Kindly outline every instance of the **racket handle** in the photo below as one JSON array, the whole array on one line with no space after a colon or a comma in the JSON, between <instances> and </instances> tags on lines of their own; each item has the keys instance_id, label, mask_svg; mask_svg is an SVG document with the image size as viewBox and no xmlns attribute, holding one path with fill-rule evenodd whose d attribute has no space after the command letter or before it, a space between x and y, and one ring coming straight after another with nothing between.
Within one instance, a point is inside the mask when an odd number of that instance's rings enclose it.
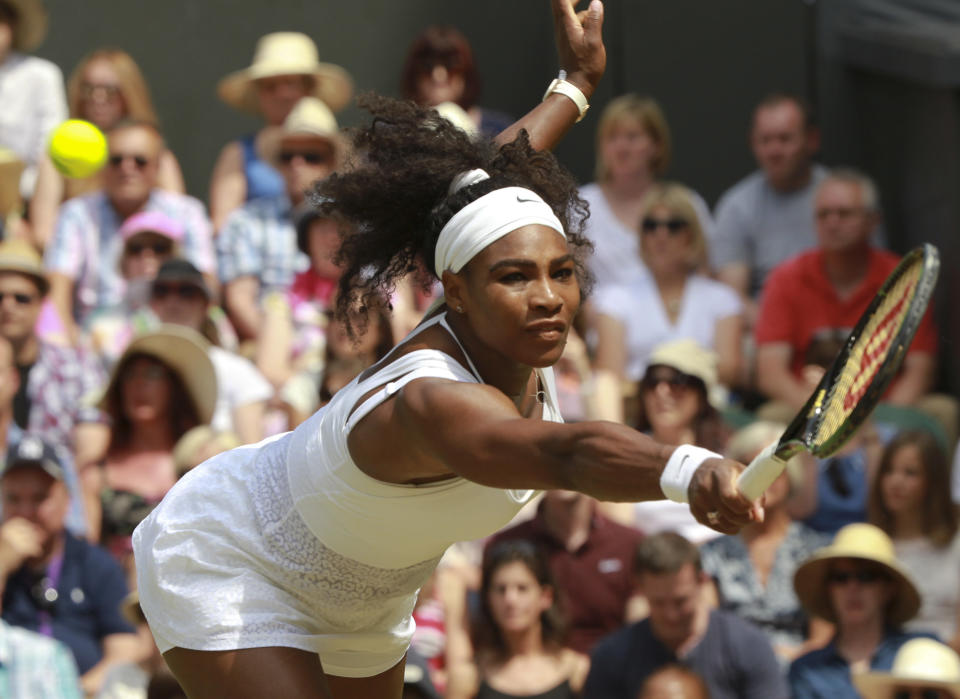
<instances>
[{"instance_id":1,"label":"racket handle","mask_svg":"<svg viewBox=\"0 0 960 699\"><path fill-rule=\"evenodd\" d=\"M741 493L752 501L760 497L773 482L780 476L786 465L786 461L776 456L775 452L779 442L774 442L757 455L739 476L737 482L737 486Z\"/></svg>"}]
</instances>

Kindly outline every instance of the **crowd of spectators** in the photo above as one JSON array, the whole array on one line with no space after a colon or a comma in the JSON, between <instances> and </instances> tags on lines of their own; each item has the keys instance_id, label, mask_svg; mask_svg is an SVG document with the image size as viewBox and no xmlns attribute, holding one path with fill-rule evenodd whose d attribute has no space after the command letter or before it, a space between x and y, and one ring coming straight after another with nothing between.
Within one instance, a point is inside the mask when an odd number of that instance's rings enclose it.
<instances>
[{"instance_id":1,"label":"crowd of spectators","mask_svg":"<svg viewBox=\"0 0 960 699\"><path fill-rule=\"evenodd\" d=\"M321 61L312 39L298 32L269 33L258 41L250 65L226 76L215 89L226 105L259 116L259 130L227 141L214 164L206 201L186 194L176 155L164 143L146 80L129 54L114 48L95 49L63 80L62 68L29 54L45 35L40 0L0 0L0 147L23 167L0 169L0 202L19 202L3 214L0 256L0 697L178 696L138 607L130 534L177 480L213 454L295 428L359 373L383 357L443 293L421 262L383 304L357 309L349 324L332 313L341 272L336 253L344 230L311 205L310 185L347 165L350 154L334 114L351 101L354 85L346 69ZM407 673L407 696L651 698L960 697L960 539L958 535L957 400L937 392L938 332L928 312L878 415L830 460L798 455L766 494L766 517L735 536L718 536L676 503L601 504L579 493L551 491L494 537L453 547L421 594ZM596 137L596 182L584 183L595 285L556 373L566 420L619 420L672 446L690 442L747 463L784 430L784 423L804 401L899 256L885 247L880 196L867 173L816 163L819 136L811 109L797 96L776 93L759 101L746 128L758 168L723 194L712 209L690 183L666 181L672 146L667 117L654 98L627 93L603 106ZM455 28L430 26L411 46L397 89L401 96L434 107L478 139L509 126L511 117L479 105L479 77L467 39ZM108 160L100 173L82 180L63 177L44 152L47 134L67 116L91 120L107 134Z\"/></svg>"}]
</instances>

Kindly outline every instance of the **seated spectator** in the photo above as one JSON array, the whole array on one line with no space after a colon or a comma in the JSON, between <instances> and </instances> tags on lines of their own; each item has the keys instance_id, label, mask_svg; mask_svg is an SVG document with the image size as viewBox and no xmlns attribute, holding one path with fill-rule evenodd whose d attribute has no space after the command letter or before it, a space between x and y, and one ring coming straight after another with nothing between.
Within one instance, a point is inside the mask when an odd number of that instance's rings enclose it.
<instances>
[{"instance_id":1,"label":"seated spectator","mask_svg":"<svg viewBox=\"0 0 960 699\"><path fill-rule=\"evenodd\" d=\"M931 639L917 638L904 643L894 658L890 671L871 671L854 674L854 684L863 699L960 699L960 658L954 650L947 646Z\"/></svg>"},{"instance_id":2,"label":"seated spectator","mask_svg":"<svg viewBox=\"0 0 960 699\"><path fill-rule=\"evenodd\" d=\"M633 576L637 545L641 538L640 532L612 521L597 511L597 502L588 496L571 491L547 491L540 503L533 518L515 525L494 535L487 544L485 559L501 541L529 540L547 555L553 577L557 582L556 590L567 619L567 646L582 653L589 653L600 638L623 626L627 619L628 604L635 594Z\"/></svg>"},{"instance_id":3,"label":"seated spectator","mask_svg":"<svg viewBox=\"0 0 960 699\"><path fill-rule=\"evenodd\" d=\"M960 537L958 533L958 515L951 500L949 463L934 437L926 431L905 431L895 436L886 446L870 491L869 510L871 523L879 527L892 539L898 561L914 574L922 601L919 613L903 626L907 630L929 630L956 648L960 647Z\"/></svg>"},{"instance_id":4,"label":"seated spectator","mask_svg":"<svg viewBox=\"0 0 960 699\"><path fill-rule=\"evenodd\" d=\"M335 113L349 103L353 90L351 78L341 66L319 61L317 49L311 37L297 32L275 32L263 36L258 40L251 65L245 69L234 72L222 79L216 88L219 98L232 108L257 115L264 121L263 127L225 145L218 156L210 182L210 210L215 230L220 230L231 212L253 199L279 196L285 192L284 178L275 170L275 163L261 157L262 140L271 130L280 128L300 98L309 96L319 99Z\"/></svg>"},{"instance_id":5,"label":"seated spectator","mask_svg":"<svg viewBox=\"0 0 960 699\"><path fill-rule=\"evenodd\" d=\"M162 265L152 285L150 305L153 312L162 323L184 326L204 335L211 343L208 350L217 378L216 407L212 419L203 420L216 430L233 432L244 443L258 442L263 436L263 422L266 405L274 390L256 367L248 359L218 346L210 324L209 311L212 295L199 271L187 260L173 258Z\"/></svg>"},{"instance_id":6,"label":"seated spectator","mask_svg":"<svg viewBox=\"0 0 960 699\"><path fill-rule=\"evenodd\" d=\"M0 646L3 650L3 663L0 667L0 686L3 690L3 696L13 699L39 697L62 699L81 699L81 686L74 659L68 648L63 643L28 630L10 625L0 618Z\"/></svg>"},{"instance_id":7,"label":"seated spectator","mask_svg":"<svg viewBox=\"0 0 960 699\"><path fill-rule=\"evenodd\" d=\"M901 631L902 625L916 615L921 603L919 592L910 575L896 558L892 542L883 531L869 524L851 524L840 530L830 545L820 550L798 568L794 578L794 590L807 613L835 623L835 636L826 646L797 658L790 666L789 679L793 699L856 699L858 695L850 674L868 670L886 670L891 667L895 654L905 642L921 634Z\"/></svg>"},{"instance_id":8,"label":"seated spectator","mask_svg":"<svg viewBox=\"0 0 960 699\"><path fill-rule=\"evenodd\" d=\"M637 696L648 677L664 666L681 663L701 676L714 699L733 698L784 699L789 695L770 643L759 629L729 612L711 609L704 588L710 579L702 572L698 548L676 533L667 532L645 538L639 545L636 571L638 589L649 601L649 617L626 627L601 640L591 653L591 666L583 694L591 699L631 699Z\"/></svg>"},{"instance_id":9,"label":"seated spectator","mask_svg":"<svg viewBox=\"0 0 960 699\"><path fill-rule=\"evenodd\" d=\"M765 492L764 521L745 526L737 536L725 535L704 544L701 549L704 569L715 583L719 606L755 624L765 632L781 662L788 663L806 649L807 639L813 637L814 644L828 631L821 621L816 635L793 590L792 581L798 565L827 543L825 536L790 518L787 509L787 501L794 484L802 474L795 456L780 476ZM755 422L734 434L725 451L729 457L748 464L768 445L778 440L787 426L775 423Z\"/></svg>"},{"instance_id":10,"label":"seated spectator","mask_svg":"<svg viewBox=\"0 0 960 699\"><path fill-rule=\"evenodd\" d=\"M217 391L217 379L203 339L198 333L183 327L163 325L157 330L135 338L114 367L108 384L98 405L111 418L111 434L108 448L99 462L85 469L82 476L88 504L89 530L132 572L133 561L130 539L133 530L178 480L173 459L173 447L187 431L198 424L208 424L213 414Z\"/></svg>"},{"instance_id":11,"label":"seated spectator","mask_svg":"<svg viewBox=\"0 0 960 699\"><path fill-rule=\"evenodd\" d=\"M875 247L872 239L880 217L876 189L869 177L851 170L836 170L824 177L815 189L817 247L781 263L771 273L764 288L755 333L757 348L757 381L760 391L769 398L797 409L805 403L822 370L809 366L823 363L810 356L819 342L834 337L845 338L899 260L898 256ZM908 351L902 369L884 398L889 403L913 406L933 388L937 346L936 331L928 311Z\"/></svg>"},{"instance_id":12,"label":"seated spectator","mask_svg":"<svg viewBox=\"0 0 960 699\"><path fill-rule=\"evenodd\" d=\"M113 665L137 659L140 647L132 628L122 617L119 606L128 592L122 571L106 552L71 534L63 527L70 498L63 482L64 471L53 448L35 437L27 436L8 450L0 479L0 498L3 504L3 516L0 528L0 583L3 587L2 618L6 622L61 641L70 648L80 673L83 691L90 695L98 690L106 673Z\"/></svg>"},{"instance_id":13,"label":"seated spectator","mask_svg":"<svg viewBox=\"0 0 960 699\"><path fill-rule=\"evenodd\" d=\"M642 687L637 699L709 699L710 695L707 687L703 680L698 674L682 665L668 665L650 675Z\"/></svg>"},{"instance_id":14,"label":"seated spectator","mask_svg":"<svg viewBox=\"0 0 960 699\"><path fill-rule=\"evenodd\" d=\"M13 398L13 420L18 429L39 437L59 450L71 499L67 526L73 532L81 535L86 532L82 494L79 484L77 464L82 464L89 446L104 443L107 430L100 413L84 399L99 390L106 381L106 374L94 355L85 349L54 345L39 338L36 329L43 301L49 286L39 255L26 241L8 240L0 244L0 334L12 346L19 383Z\"/></svg>"},{"instance_id":15,"label":"seated spectator","mask_svg":"<svg viewBox=\"0 0 960 699\"><path fill-rule=\"evenodd\" d=\"M635 427L667 445L694 444L722 454L730 433L716 406L719 402L716 379L716 356L691 340L677 340L658 346L652 353L644 375L639 384L639 406L636 413ZM697 522L686 505L667 500L633 503L614 509L607 506L604 511L617 513L618 519L631 524L647 535L665 531L676 531L692 542L699 543L719 536L717 532Z\"/></svg>"},{"instance_id":16,"label":"seated spectator","mask_svg":"<svg viewBox=\"0 0 960 699\"><path fill-rule=\"evenodd\" d=\"M532 542L518 540L502 541L491 548L484 562L480 595L480 614L473 627L474 645L474 662L451 668L447 699L516 699L533 696L546 696L557 699L571 699L580 695L589 665L588 657L564 646L564 622L557 599L556 585L545 557Z\"/></svg>"},{"instance_id":17,"label":"seated spectator","mask_svg":"<svg viewBox=\"0 0 960 699\"><path fill-rule=\"evenodd\" d=\"M193 197L160 189L158 185L159 160L164 149L161 135L156 126L148 122L121 120L107 134L109 158L103 173L103 190L68 200L61 207L54 234L45 252L45 264L49 272L52 299L68 328L75 324L83 329L96 308L118 306L122 301L126 285L119 267L124 242L118 232L124 220L140 211L159 211L180 224L184 231L182 246L184 254L206 274L213 275L215 264L210 225L202 203Z\"/></svg>"},{"instance_id":18,"label":"seated spectator","mask_svg":"<svg viewBox=\"0 0 960 699\"><path fill-rule=\"evenodd\" d=\"M716 236L711 249L711 262L719 280L734 288L746 302L748 326L756 316L754 302L773 268L785 260L815 245L813 197L816 187L826 174L824 167L811 162L819 147L820 137L809 108L799 97L785 94L773 94L763 98L754 111L750 136L751 148L759 169L743 179L721 196L715 210Z\"/></svg>"},{"instance_id":19,"label":"seated spectator","mask_svg":"<svg viewBox=\"0 0 960 699\"><path fill-rule=\"evenodd\" d=\"M47 31L47 15L42 0L1 0L0 7L0 101L4 108L0 111L0 146L13 150L26 166L20 178L20 193L25 201L30 199L34 190L37 173L37 164L46 148L49 132L66 118L67 112L62 73L53 62L27 54L42 43Z\"/></svg>"},{"instance_id":20,"label":"seated spectator","mask_svg":"<svg viewBox=\"0 0 960 699\"><path fill-rule=\"evenodd\" d=\"M94 51L81 60L70 76L67 86L67 101L71 118L89 121L106 133L123 119L159 123L146 82L139 68L131 56L123 50L114 48L102 48ZM64 200L101 189L103 185L102 171L87 178L65 178L54 166L46 154L39 161L36 189L30 204L30 226L34 244L41 249L45 248L53 234L59 208ZM159 156L157 179L158 188L179 193L184 193L184 181L177 159L169 149L164 148Z\"/></svg>"},{"instance_id":21,"label":"seated spectator","mask_svg":"<svg viewBox=\"0 0 960 699\"><path fill-rule=\"evenodd\" d=\"M639 221L640 253L650 273L621 285L604 285L592 302L597 334L595 367L597 371L598 391L610 391L611 397L597 396L602 405L610 405L607 419L622 420L617 413L622 382L639 380L643 376L654 347L672 340L691 339L717 353L717 379L727 387L737 383L741 360L742 304L733 289L697 273L704 263L707 245L688 191L683 186L669 184L653 187L644 198Z\"/></svg>"},{"instance_id":22,"label":"seated spectator","mask_svg":"<svg viewBox=\"0 0 960 699\"><path fill-rule=\"evenodd\" d=\"M599 290L608 285L631 284L647 275L647 269L641 257L638 231L645 207L644 198L669 169L672 152L670 129L661 107L653 98L627 93L607 103L600 117L597 129L595 164L595 182L582 186L579 193L589 204L590 216L585 225L585 232L595 246L588 262ZM713 222L706 203L697 193L688 190L698 226L708 241L713 238Z\"/></svg>"}]
</instances>

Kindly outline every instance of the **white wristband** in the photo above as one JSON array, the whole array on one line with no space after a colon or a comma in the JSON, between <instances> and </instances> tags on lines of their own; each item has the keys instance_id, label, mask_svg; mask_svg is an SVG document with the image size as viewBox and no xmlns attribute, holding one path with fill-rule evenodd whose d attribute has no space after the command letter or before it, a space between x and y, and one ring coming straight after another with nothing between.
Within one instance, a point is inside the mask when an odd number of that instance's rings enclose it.
<instances>
[{"instance_id":1,"label":"white wristband","mask_svg":"<svg viewBox=\"0 0 960 699\"><path fill-rule=\"evenodd\" d=\"M583 92L574 84L565 80L566 76L566 72L561 70L558 78L552 81L544 94L543 100L546 100L549 95L553 93L561 94L572 100L578 108L579 112L578 122L583 118L589 108L589 104L587 99Z\"/></svg>"},{"instance_id":2,"label":"white wristband","mask_svg":"<svg viewBox=\"0 0 960 699\"><path fill-rule=\"evenodd\" d=\"M723 458L721 455L700 447L685 444L676 448L670 457L661 475L660 486L665 496L670 500L681 503L688 503L688 491L693 475L702 463L708 459Z\"/></svg>"}]
</instances>

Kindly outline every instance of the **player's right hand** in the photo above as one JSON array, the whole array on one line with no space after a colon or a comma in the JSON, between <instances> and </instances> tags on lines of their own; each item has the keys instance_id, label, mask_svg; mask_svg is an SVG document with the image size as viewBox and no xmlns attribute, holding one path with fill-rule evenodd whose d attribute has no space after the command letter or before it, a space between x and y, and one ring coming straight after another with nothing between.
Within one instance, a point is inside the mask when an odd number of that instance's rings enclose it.
<instances>
[{"instance_id":1,"label":"player's right hand","mask_svg":"<svg viewBox=\"0 0 960 699\"><path fill-rule=\"evenodd\" d=\"M745 466L731 459L708 459L702 463L693 476L688 492L688 496L691 512L700 523L726 534L736 534L743 526L764 520L762 501L753 502L744 496L737 488L737 478Z\"/></svg>"},{"instance_id":2,"label":"player's right hand","mask_svg":"<svg viewBox=\"0 0 960 699\"><path fill-rule=\"evenodd\" d=\"M589 7L578 13L574 9L580 0L552 0L551 5L554 19L555 37L559 57L560 67L567 72L567 80L577 85L589 99L604 73L606 64L606 53L602 38L602 29L604 10L601 0L591 0Z\"/></svg>"}]
</instances>

